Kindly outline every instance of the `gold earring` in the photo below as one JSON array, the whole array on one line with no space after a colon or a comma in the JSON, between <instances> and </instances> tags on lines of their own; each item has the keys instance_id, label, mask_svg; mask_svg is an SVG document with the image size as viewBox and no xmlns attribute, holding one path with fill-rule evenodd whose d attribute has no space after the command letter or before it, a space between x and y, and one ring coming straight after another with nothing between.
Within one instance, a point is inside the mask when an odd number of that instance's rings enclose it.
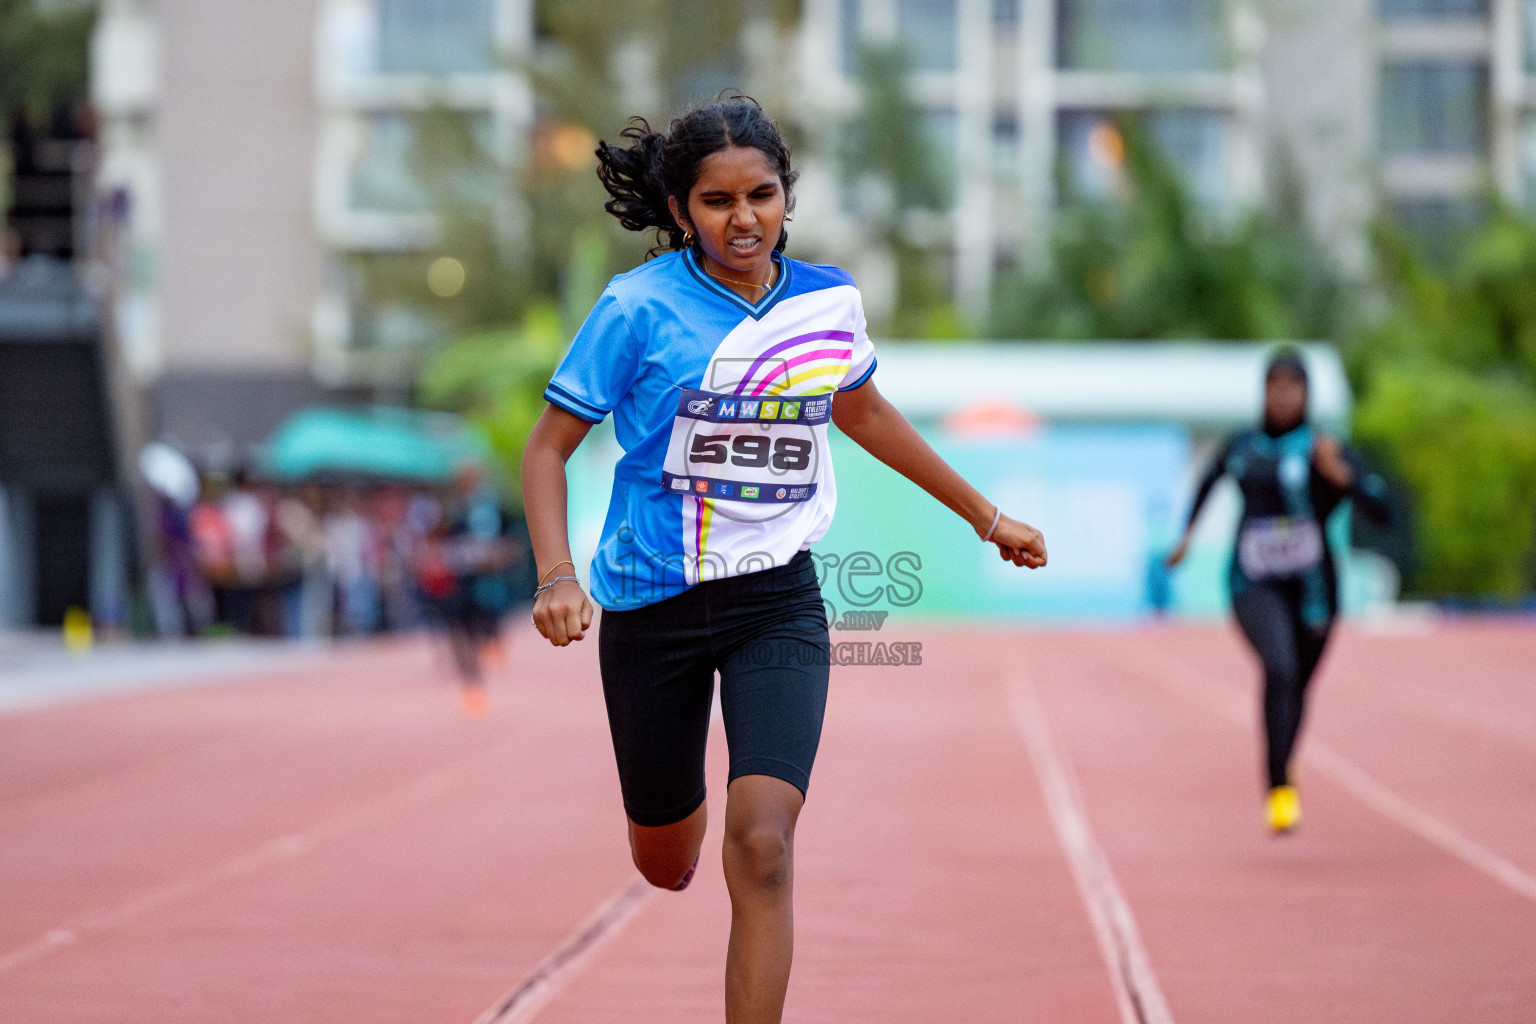
<instances>
[{"instance_id":1,"label":"gold earring","mask_svg":"<svg viewBox=\"0 0 1536 1024\"><path fill-rule=\"evenodd\" d=\"M787 213L784 217L785 222L793 222L794 218L793 214Z\"/></svg>"},{"instance_id":2,"label":"gold earring","mask_svg":"<svg viewBox=\"0 0 1536 1024\"><path fill-rule=\"evenodd\" d=\"M685 231L683 239L685 246L690 246L693 238L691 231Z\"/></svg>"}]
</instances>

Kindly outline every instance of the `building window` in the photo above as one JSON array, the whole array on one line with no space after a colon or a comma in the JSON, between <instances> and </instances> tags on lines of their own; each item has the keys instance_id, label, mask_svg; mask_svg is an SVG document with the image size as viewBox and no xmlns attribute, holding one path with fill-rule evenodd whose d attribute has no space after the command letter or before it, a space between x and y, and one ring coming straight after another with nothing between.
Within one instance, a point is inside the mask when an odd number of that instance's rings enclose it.
<instances>
[{"instance_id":1,"label":"building window","mask_svg":"<svg viewBox=\"0 0 1536 1024\"><path fill-rule=\"evenodd\" d=\"M1017 26L1021 19L1020 0L993 0L993 20L996 25L1009 28Z\"/></svg>"},{"instance_id":2,"label":"building window","mask_svg":"<svg viewBox=\"0 0 1536 1024\"><path fill-rule=\"evenodd\" d=\"M1380 106L1382 151L1389 155L1480 155L1486 146L1487 70L1480 62L1399 62L1383 67Z\"/></svg>"},{"instance_id":3,"label":"building window","mask_svg":"<svg viewBox=\"0 0 1536 1024\"><path fill-rule=\"evenodd\" d=\"M1379 0L1379 14L1385 20L1405 19L1482 18L1488 15L1488 0Z\"/></svg>"},{"instance_id":4,"label":"building window","mask_svg":"<svg viewBox=\"0 0 1536 1024\"><path fill-rule=\"evenodd\" d=\"M489 204L494 186L492 163L494 123L489 114L436 113L421 115L392 112L369 114L364 121L362 142L351 170L347 203L353 210L403 214L424 213L445 199ZM436 154L430 164L420 158L424 149Z\"/></svg>"},{"instance_id":5,"label":"building window","mask_svg":"<svg viewBox=\"0 0 1536 1024\"><path fill-rule=\"evenodd\" d=\"M951 70L957 66L957 0L897 0L898 31L901 44L907 53L914 71Z\"/></svg>"},{"instance_id":6,"label":"building window","mask_svg":"<svg viewBox=\"0 0 1536 1024\"><path fill-rule=\"evenodd\" d=\"M1466 238L1486 217L1486 209L1478 199L1464 197L1417 197L1393 200L1388 206L1394 220L1431 260L1447 264L1453 259Z\"/></svg>"},{"instance_id":7,"label":"building window","mask_svg":"<svg viewBox=\"0 0 1536 1024\"><path fill-rule=\"evenodd\" d=\"M435 74L488 72L496 69L494 46L494 0L378 0L378 53L379 71L387 73L422 73Z\"/></svg>"},{"instance_id":8,"label":"building window","mask_svg":"<svg viewBox=\"0 0 1536 1024\"><path fill-rule=\"evenodd\" d=\"M1058 0L1058 64L1066 70L1168 72L1217 70L1223 66L1226 46L1226 4L1221 0Z\"/></svg>"},{"instance_id":9,"label":"building window","mask_svg":"<svg viewBox=\"0 0 1536 1024\"><path fill-rule=\"evenodd\" d=\"M1021 171L1020 136L1019 124L1017 118L1011 114L999 114L993 118L991 135L993 175L1000 180L1012 182L1019 179Z\"/></svg>"},{"instance_id":10,"label":"building window","mask_svg":"<svg viewBox=\"0 0 1536 1024\"><path fill-rule=\"evenodd\" d=\"M1524 39L1525 66L1528 74L1536 74L1536 0L1522 0L1523 16L1522 20Z\"/></svg>"},{"instance_id":11,"label":"building window","mask_svg":"<svg viewBox=\"0 0 1536 1024\"><path fill-rule=\"evenodd\" d=\"M1228 115L1214 110L1150 110L1137 115L1137 122L1149 140L1179 174L1197 203L1208 210L1221 210L1230 203L1229 162L1230 123ZM1071 194L1085 199L1104 199L1121 193L1125 184L1126 143L1116 114L1106 111L1070 111L1061 113L1058 122L1058 149Z\"/></svg>"},{"instance_id":12,"label":"building window","mask_svg":"<svg viewBox=\"0 0 1536 1024\"><path fill-rule=\"evenodd\" d=\"M1521 128L1519 143L1521 171L1526 205L1536 209L1536 117L1526 118Z\"/></svg>"},{"instance_id":13,"label":"building window","mask_svg":"<svg viewBox=\"0 0 1536 1024\"><path fill-rule=\"evenodd\" d=\"M839 57L842 69L845 74L852 76L859 72L859 56L862 44L860 28L860 0L838 0Z\"/></svg>"},{"instance_id":14,"label":"building window","mask_svg":"<svg viewBox=\"0 0 1536 1024\"><path fill-rule=\"evenodd\" d=\"M933 167L942 205L947 208L953 204L956 191L958 171L956 158L958 138L958 115L953 109L924 112L921 116L922 128L933 158Z\"/></svg>"}]
</instances>

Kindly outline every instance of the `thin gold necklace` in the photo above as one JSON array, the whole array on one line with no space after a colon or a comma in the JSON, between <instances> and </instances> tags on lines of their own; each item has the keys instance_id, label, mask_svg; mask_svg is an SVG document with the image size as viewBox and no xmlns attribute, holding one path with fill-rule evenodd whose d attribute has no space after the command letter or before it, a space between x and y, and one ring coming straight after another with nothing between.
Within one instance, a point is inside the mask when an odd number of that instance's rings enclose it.
<instances>
[{"instance_id":1,"label":"thin gold necklace","mask_svg":"<svg viewBox=\"0 0 1536 1024\"><path fill-rule=\"evenodd\" d=\"M711 277L728 285L734 284L747 286L765 290L770 290L773 284L757 284L752 282L740 281L723 278L710 272L706 268L705 272Z\"/></svg>"}]
</instances>

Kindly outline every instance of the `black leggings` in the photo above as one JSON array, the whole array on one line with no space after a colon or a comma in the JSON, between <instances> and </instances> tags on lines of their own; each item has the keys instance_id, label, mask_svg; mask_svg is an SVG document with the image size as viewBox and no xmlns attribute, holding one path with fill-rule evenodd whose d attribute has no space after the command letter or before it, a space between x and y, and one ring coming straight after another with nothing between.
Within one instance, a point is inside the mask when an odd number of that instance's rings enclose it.
<instances>
[{"instance_id":1,"label":"black leggings","mask_svg":"<svg viewBox=\"0 0 1536 1024\"><path fill-rule=\"evenodd\" d=\"M1332 630L1332 617L1319 628L1309 627L1300 620L1301 595L1299 586L1291 587L1286 580L1251 584L1234 597L1233 606L1238 623L1262 663L1264 678L1264 719L1267 742L1267 770L1270 787L1289 784L1288 768L1304 716L1306 690L1316 670Z\"/></svg>"},{"instance_id":2,"label":"black leggings","mask_svg":"<svg viewBox=\"0 0 1536 1024\"><path fill-rule=\"evenodd\" d=\"M806 792L820 737L829 686L830 654L827 619L813 558L802 550L783 566L701 583L673 597L633 610L604 610L598 636L602 679L626 814L639 826L661 826L680 821L696 810L705 798L704 760L715 674L720 676L721 709L729 752L729 780L748 774L775 776Z\"/></svg>"}]
</instances>

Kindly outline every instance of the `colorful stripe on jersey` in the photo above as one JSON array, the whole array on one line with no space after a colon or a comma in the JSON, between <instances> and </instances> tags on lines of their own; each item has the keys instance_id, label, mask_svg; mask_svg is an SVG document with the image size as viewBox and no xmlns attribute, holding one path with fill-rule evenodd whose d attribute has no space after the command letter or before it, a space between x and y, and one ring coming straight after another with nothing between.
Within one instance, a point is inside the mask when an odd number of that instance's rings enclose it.
<instances>
[{"instance_id":1,"label":"colorful stripe on jersey","mask_svg":"<svg viewBox=\"0 0 1536 1024\"><path fill-rule=\"evenodd\" d=\"M694 576L696 580L702 578L702 573L698 562L706 552L709 533L714 517L715 509L713 500L701 498L695 502L696 507L695 548L697 555L694 567Z\"/></svg>"},{"instance_id":2,"label":"colorful stripe on jersey","mask_svg":"<svg viewBox=\"0 0 1536 1024\"><path fill-rule=\"evenodd\" d=\"M757 357L735 389L736 394L760 395L767 389L773 394L783 393L809 381L821 380L821 383L797 391L798 394L820 394L832 391L851 368L853 332L838 330L823 330L800 335L774 344ZM802 365L807 367L797 372L791 372ZM830 348L826 342L839 343Z\"/></svg>"}]
</instances>

